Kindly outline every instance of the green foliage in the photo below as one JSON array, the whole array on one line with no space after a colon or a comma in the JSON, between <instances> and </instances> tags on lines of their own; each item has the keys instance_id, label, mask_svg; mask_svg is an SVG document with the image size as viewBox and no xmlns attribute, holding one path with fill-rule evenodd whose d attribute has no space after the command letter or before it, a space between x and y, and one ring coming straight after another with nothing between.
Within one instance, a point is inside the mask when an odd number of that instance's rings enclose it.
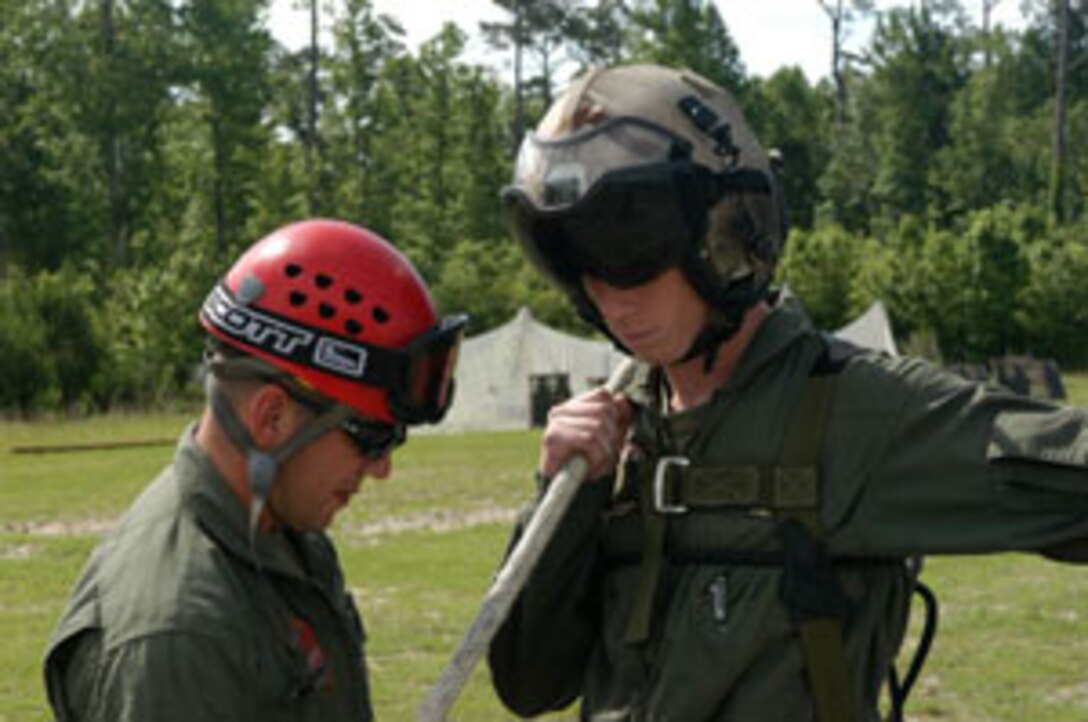
<instances>
[{"instance_id":1,"label":"green foliage","mask_svg":"<svg viewBox=\"0 0 1088 722\"><path fill-rule=\"evenodd\" d=\"M104 405L161 403L179 396L193 387L201 354L203 332L197 320L197 311L217 279L218 271L210 261L207 246L183 244L163 264L153 268L120 272L113 274L103 318L109 343L109 367L108 382L102 390Z\"/></svg>"},{"instance_id":2,"label":"green foliage","mask_svg":"<svg viewBox=\"0 0 1088 722\"><path fill-rule=\"evenodd\" d=\"M1088 84L1082 71L1088 39L1081 0L1071 13L1067 148L1062 164L1053 162L1055 4L1036 2L1023 31L969 28L956 1L874 12L876 30L867 46L842 59L841 89L825 80L812 86L798 69L784 69L765 79L748 77L719 5L703 0L558 0L497 3L510 17L481 29L495 51L488 61L511 59L520 70L511 88L501 72L465 60L476 38L449 25L416 51L406 48L403 29L369 0L339 0L321 8L328 33L317 49L314 95L310 48L291 53L273 42L264 23L270 0L98 0L80 3L28 0L5 5L0 40L0 410L93 408L165 400L187 388L201 337L193 319L202 296L239 250L287 222L319 213L367 225L403 249L430 282L444 310L470 310L474 332L486 331L525 304L545 322L589 334L564 298L524 263L505 226L498 191L508 181L518 138L550 104L558 78L578 66L636 60L686 65L735 91L761 141L784 155L783 181L796 230L781 276L807 301L821 324L841 324L876 298L884 299L899 333L935 335L950 355L976 358L1011 349L1056 355L1064 365L1086 363L1079 327L1081 251L1088 168ZM1061 190L1062 217L1053 227L1041 224L1051 187ZM1060 164L1061 188L1049 179ZM848 13L873 6L854 1Z\"/></svg>"},{"instance_id":3,"label":"green foliage","mask_svg":"<svg viewBox=\"0 0 1088 722\"><path fill-rule=\"evenodd\" d=\"M0 408L13 408L24 414L29 413L33 407L42 402L50 391L53 381L49 368L38 360L47 358L46 334L37 311L29 280L16 270L0 286Z\"/></svg>"},{"instance_id":4,"label":"green foliage","mask_svg":"<svg viewBox=\"0 0 1088 722\"><path fill-rule=\"evenodd\" d=\"M4 391L0 393L0 406L13 406L26 414L34 406L52 406L65 409L96 402L93 394L101 385L107 350L94 302L97 294L91 279L83 272L67 265L58 272L44 272L28 277L16 272L0 285L0 368Z\"/></svg>"},{"instance_id":5,"label":"green foliage","mask_svg":"<svg viewBox=\"0 0 1088 722\"><path fill-rule=\"evenodd\" d=\"M893 10L878 23L871 49L875 69L871 80L879 129L875 144L880 160L874 184L874 192L887 216L894 218L906 214L924 214L931 199L930 170L935 154L948 143L948 118L950 102L962 84L964 75L962 49L952 31L943 25L928 4L916 9Z\"/></svg>"},{"instance_id":6,"label":"green foliage","mask_svg":"<svg viewBox=\"0 0 1088 722\"><path fill-rule=\"evenodd\" d=\"M825 226L810 232L797 231L792 234L781 267L780 277L803 302L818 327L832 329L843 325L851 319L851 283L856 276L862 260L862 240L837 226Z\"/></svg>"},{"instance_id":7,"label":"green foliage","mask_svg":"<svg viewBox=\"0 0 1088 722\"><path fill-rule=\"evenodd\" d=\"M832 114L832 98L820 87L812 88L799 68L781 69L765 81L758 79L751 81L747 91L747 117L764 147L777 149L782 156L783 168L780 176L785 196L788 201L790 225L802 228L813 228L819 199L813 192L831 160L828 117Z\"/></svg>"},{"instance_id":8,"label":"green foliage","mask_svg":"<svg viewBox=\"0 0 1088 722\"><path fill-rule=\"evenodd\" d=\"M1028 269L1022 253L1023 234L1035 232L1031 217L1008 208L998 207L971 214L961 234L951 230L933 229L927 234L922 251L920 271L925 279L924 300L927 326L935 330L942 350L948 358L976 361L1022 349L1023 341L1015 322L1018 292L1027 280Z\"/></svg>"},{"instance_id":9,"label":"green foliage","mask_svg":"<svg viewBox=\"0 0 1088 722\"><path fill-rule=\"evenodd\" d=\"M632 59L691 69L718 84L738 94L745 89L745 70L736 45L729 33L716 4L707 0L643 0L634 3L630 16L636 28L632 51Z\"/></svg>"},{"instance_id":10,"label":"green foliage","mask_svg":"<svg viewBox=\"0 0 1088 722\"><path fill-rule=\"evenodd\" d=\"M1088 284L1084 283L1088 275L1088 226L1083 219L1078 226L1065 229L1044 240L1038 240L1027 245L1027 255L1030 268L1030 280L1018 296L1020 304L1016 312L1018 323L1024 330L1028 349L1038 356L1060 359L1066 368L1088 368Z\"/></svg>"}]
</instances>

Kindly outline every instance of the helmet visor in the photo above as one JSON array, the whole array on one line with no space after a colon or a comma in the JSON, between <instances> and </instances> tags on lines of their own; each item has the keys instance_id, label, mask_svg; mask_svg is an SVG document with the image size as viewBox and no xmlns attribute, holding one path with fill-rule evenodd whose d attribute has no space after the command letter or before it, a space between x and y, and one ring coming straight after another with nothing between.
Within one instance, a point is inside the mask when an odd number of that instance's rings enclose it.
<instances>
[{"instance_id":1,"label":"helmet visor","mask_svg":"<svg viewBox=\"0 0 1088 722\"><path fill-rule=\"evenodd\" d=\"M519 188L509 188L503 193L508 202L513 230L531 261L561 282L576 285L584 273L620 287L633 287L646 282L680 262L704 231L706 222L696 182L695 167L688 163L672 162L615 170L603 175L578 203L561 209L539 210Z\"/></svg>"},{"instance_id":2,"label":"helmet visor","mask_svg":"<svg viewBox=\"0 0 1088 722\"><path fill-rule=\"evenodd\" d=\"M584 273L622 287L642 284L680 261L705 229L705 207L698 180L701 169L690 161L691 147L687 141L656 125L637 118L620 117L557 140L542 140L530 134L519 152L514 185L504 190L514 232L532 261L562 284L577 284Z\"/></svg>"}]
</instances>

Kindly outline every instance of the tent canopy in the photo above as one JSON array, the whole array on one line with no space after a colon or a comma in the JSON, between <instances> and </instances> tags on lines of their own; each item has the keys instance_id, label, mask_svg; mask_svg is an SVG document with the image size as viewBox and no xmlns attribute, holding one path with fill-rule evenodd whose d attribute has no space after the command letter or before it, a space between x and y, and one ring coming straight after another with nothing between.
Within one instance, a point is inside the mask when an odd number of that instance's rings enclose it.
<instances>
[{"instance_id":1,"label":"tent canopy","mask_svg":"<svg viewBox=\"0 0 1088 722\"><path fill-rule=\"evenodd\" d=\"M540 418L554 401L579 394L602 383L624 356L609 343L582 338L553 329L537 321L526 307L522 307L511 321L486 333L467 339L462 346L456 374L456 390L454 403L439 429L454 431L478 429L502 429L527 428Z\"/></svg>"},{"instance_id":2,"label":"tent canopy","mask_svg":"<svg viewBox=\"0 0 1088 722\"><path fill-rule=\"evenodd\" d=\"M853 343L858 346L883 351L892 356L899 355L889 318L885 306L880 300L875 300L861 316L834 332L835 336Z\"/></svg>"}]
</instances>

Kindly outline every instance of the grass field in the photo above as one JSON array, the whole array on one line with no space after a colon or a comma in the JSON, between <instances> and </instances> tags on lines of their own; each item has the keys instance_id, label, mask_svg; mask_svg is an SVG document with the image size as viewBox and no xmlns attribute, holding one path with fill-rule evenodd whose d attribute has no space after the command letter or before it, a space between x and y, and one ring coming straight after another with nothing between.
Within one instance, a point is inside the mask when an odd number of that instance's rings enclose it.
<instances>
[{"instance_id":1,"label":"grass field","mask_svg":"<svg viewBox=\"0 0 1088 722\"><path fill-rule=\"evenodd\" d=\"M470 623L502 554L514 513L531 495L530 475L538 439L535 431L457 436L419 436L397 455L393 479L369 483L333 528L348 576L368 625L372 684L378 720L408 721ZM40 678L41 654L79 569L101 533L172 454L171 445L87 452L38 455L11 454L10 446L130 439L173 439L184 429L188 419L177 414L32 424L0 423L0 640L0 722L35 722L48 719ZM941 598L941 628L929 662L908 707L909 720L969 722L1083 722L1088 719L1088 568L1057 565L1024 554L975 558L934 558L927 561L925 578ZM455 710L453 718L472 722L510 719L491 694L486 669L479 669ZM1086 378L1076 377L1070 387L1082 404L1088 395ZM574 719L572 711L552 719Z\"/></svg>"}]
</instances>

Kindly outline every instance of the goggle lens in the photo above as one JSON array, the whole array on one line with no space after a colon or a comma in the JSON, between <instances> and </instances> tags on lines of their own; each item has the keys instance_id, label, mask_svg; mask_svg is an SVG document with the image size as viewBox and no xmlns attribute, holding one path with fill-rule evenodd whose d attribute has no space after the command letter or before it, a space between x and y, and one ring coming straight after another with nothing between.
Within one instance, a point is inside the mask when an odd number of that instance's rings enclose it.
<instances>
[{"instance_id":1,"label":"goggle lens","mask_svg":"<svg viewBox=\"0 0 1088 722\"><path fill-rule=\"evenodd\" d=\"M372 460L377 460L392 452L395 448L404 443L407 437L406 427L402 424L392 424L352 417L340 423L340 428L351 440L363 455Z\"/></svg>"},{"instance_id":2,"label":"goggle lens","mask_svg":"<svg viewBox=\"0 0 1088 722\"><path fill-rule=\"evenodd\" d=\"M444 318L432 332L414 341L408 348L404 382L390 390L391 404L397 417L411 423L424 421L433 423L441 420L451 403L454 389L454 372L467 321L467 316L458 315Z\"/></svg>"}]
</instances>

